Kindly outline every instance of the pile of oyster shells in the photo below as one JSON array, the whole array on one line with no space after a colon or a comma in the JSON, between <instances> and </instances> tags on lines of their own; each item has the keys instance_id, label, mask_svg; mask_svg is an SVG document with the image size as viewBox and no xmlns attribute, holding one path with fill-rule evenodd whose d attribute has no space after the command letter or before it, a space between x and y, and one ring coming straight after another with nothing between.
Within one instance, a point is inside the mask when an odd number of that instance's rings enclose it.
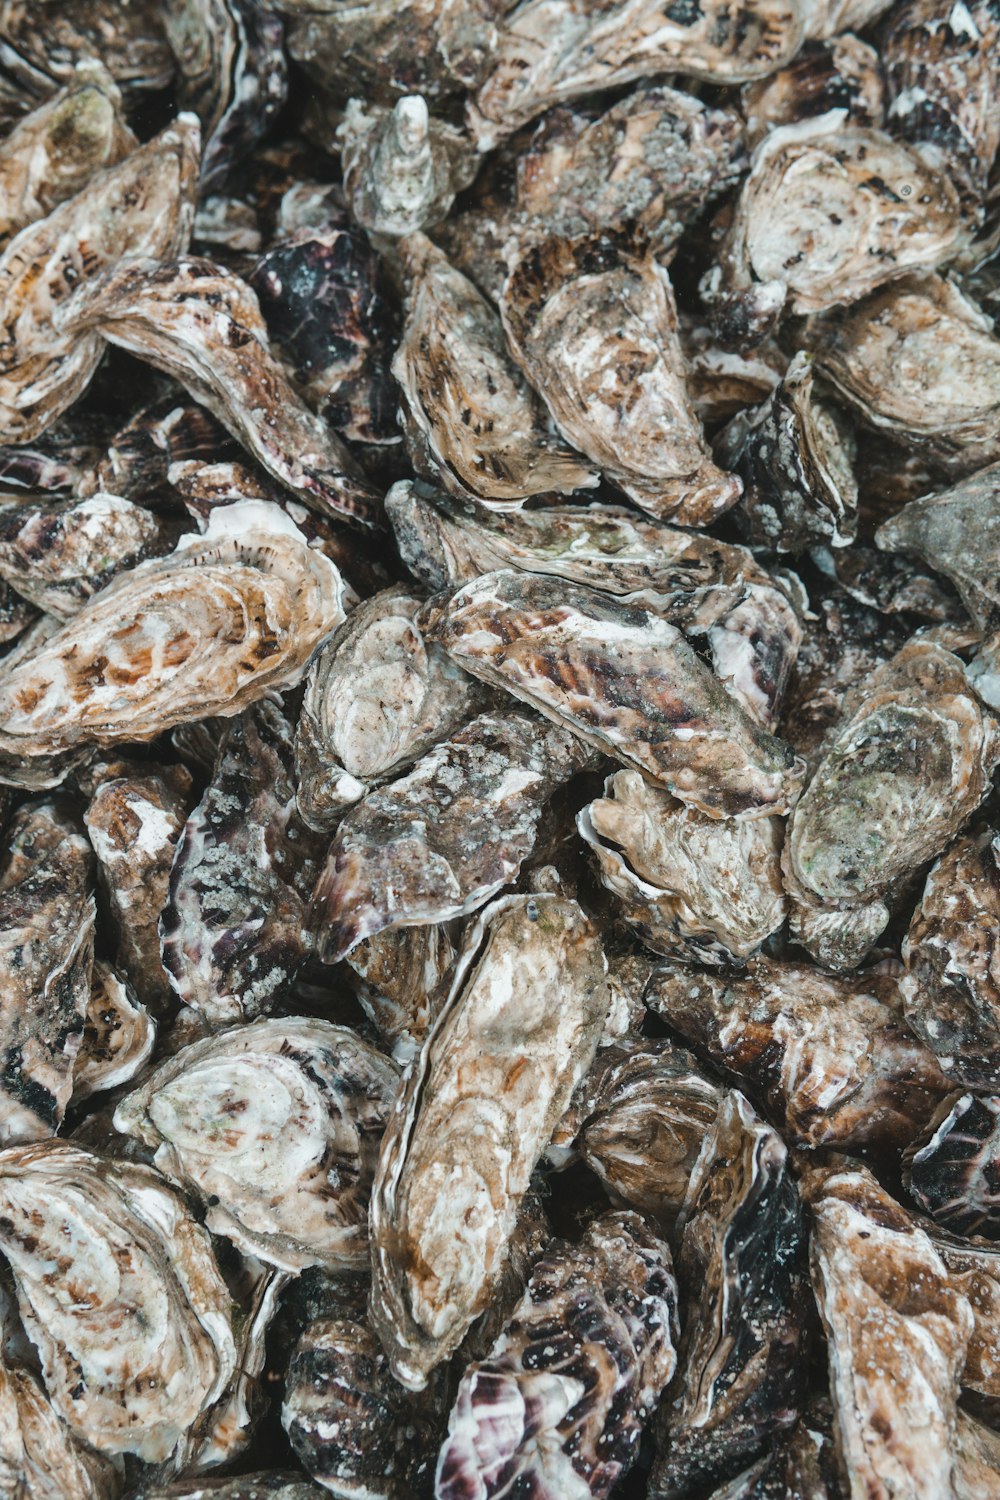
<instances>
[{"instance_id":1,"label":"pile of oyster shells","mask_svg":"<svg viewBox=\"0 0 1000 1500\"><path fill-rule=\"evenodd\" d=\"M996 1500L1000 1495L1000 738L1000 5L991 0L0 0L0 1495L6 1500L589 1500Z\"/></svg>"}]
</instances>

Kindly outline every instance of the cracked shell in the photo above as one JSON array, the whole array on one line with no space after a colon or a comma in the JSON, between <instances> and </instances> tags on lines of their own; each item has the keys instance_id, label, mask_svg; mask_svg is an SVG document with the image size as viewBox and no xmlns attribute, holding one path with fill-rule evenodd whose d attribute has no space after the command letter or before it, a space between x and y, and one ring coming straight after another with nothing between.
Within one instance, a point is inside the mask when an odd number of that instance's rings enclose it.
<instances>
[{"instance_id":1,"label":"cracked shell","mask_svg":"<svg viewBox=\"0 0 1000 1500\"><path fill-rule=\"evenodd\" d=\"M371 1205L373 1265L371 1316L397 1378L412 1389L422 1389L431 1370L455 1350L476 1317L489 1305L532 1172L575 1088L593 1060L608 1008L606 962L594 929L574 901L540 895L507 897L485 910L463 945L448 998L403 1085L384 1137Z\"/></svg>"},{"instance_id":2,"label":"cracked shell","mask_svg":"<svg viewBox=\"0 0 1000 1500\"><path fill-rule=\"evenodd\" d=\"M715 466L687 394L674 295L667 272L630 233L606 233L572 241L551 237L529 248L516 261L501 293L500 311L513 354L546 403L558 430L632 500L651 515L691 526L706 525L735 504L742 487L739 480Z\"/></svg>"},{"instance_id":3,"label":"cracked shell","mask_svg":"<svg viewBox=\"0 0 1000 1500\"><path fill-rule=\"evenodd\" d=\"M159 1066L116 1107L115 1129L138 1137L155 1150L154 1165L171 1178L196 1191L207 1204L207 1229L232 1240L242 1252L293 1272L315 1264L338 1272L367 1263L367 1206L381 1135L397 1089L398 1073L393 1063L346 1029L316 1018L295 1017L263 1020L191 1043Z\"/></svg>"},{"instance_id":4,"label":"cracked shell","mask_svg":"<svg viewBox=\"0 0 1000 1500\"><path fill-rule=\"evenodd\" d=\"M524 1296L490 1354L465 1370L449 1420L449 1430L439 1459L435 1485L436 1500L461 1500L472 1493L485 1500L518 1490L539 1500L603 1500L634 1462L640 1434L675 1368L677 1328L676 1288L669 1249L636 1213L612 1213L594 1220L577 1244L557 1239L535 1267Z\"/></svg>"},{"instance_id":5,"label":"cracked shell","mask_svg":"<svg viewBox=\"0 0 1000 1500\"><path fill-rule=\"evenodd\" d=\"M905 1156L904 1180L908 1190L922 1210L956 1234L969 1235L980 1230L994 1238L1000 1234L1000 1097L967 1093L948 1096L920 1139L912 1143Z\"/></svg>"},{"instance_id":6,"label":"cracked shell","mask_svg":"<svg viewBox=\"0 0 1000 1500\"><path fill-rule=\"evenodd\" d=\"M0 1241L14 1276L22 1319L40 1355L45 1383L53 1407L72 1429L102 1453L133 1453L149 1462L165 1461L223 1390L237 1363L229 1295L213 1260L208 1236L192 1218L183 1201L153 1170L125 1162L109 1163L75 1146L51 1141L0 1152ZM50 1267L57 1261L66 1268L54 1281ZM83 1299L73 1289L88 1288Z\"/></svg>"}]
</instances>

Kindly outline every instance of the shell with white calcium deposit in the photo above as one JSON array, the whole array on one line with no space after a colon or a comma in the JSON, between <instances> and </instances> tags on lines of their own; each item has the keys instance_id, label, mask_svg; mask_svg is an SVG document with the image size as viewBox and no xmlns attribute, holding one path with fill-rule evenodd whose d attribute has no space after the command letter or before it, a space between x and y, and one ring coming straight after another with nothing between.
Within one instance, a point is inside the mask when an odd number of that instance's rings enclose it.
<instances>
[{"instance_id":1,"label":"shell with white calcium deposit","mask_svg":"<svg viewBox=\"0 0 1000 1500\"><path fill-rule=\"evenodd\" d=\"M454 126L429 116L427 104L421 94L402 96L391 110L351 98L337 132L345 189L355 218L362 227L379 235L406 236L439 222L448 214L457 192L470 184L480 165L466 136Z\"/></svg>"}]
</instances>

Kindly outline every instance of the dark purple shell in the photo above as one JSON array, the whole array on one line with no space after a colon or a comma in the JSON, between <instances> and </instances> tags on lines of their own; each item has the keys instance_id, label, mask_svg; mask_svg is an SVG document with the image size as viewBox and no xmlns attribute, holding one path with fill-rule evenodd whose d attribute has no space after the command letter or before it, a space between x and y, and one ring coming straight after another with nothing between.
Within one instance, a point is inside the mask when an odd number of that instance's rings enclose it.
<instances>
[{"instance_id":1,"label":"dark purple shell","mask_svg":"<svg viewBox=\"0 0 1000 1500\"><path fill-rule=\"evenodd\" d=\"M960 1236L978 1233L1000 1238L1000 1096L963 1093L946 1098L930 1126L908 1152L905 1179L912 1196L925 1212Z\"/></svg>"}]
</instances>

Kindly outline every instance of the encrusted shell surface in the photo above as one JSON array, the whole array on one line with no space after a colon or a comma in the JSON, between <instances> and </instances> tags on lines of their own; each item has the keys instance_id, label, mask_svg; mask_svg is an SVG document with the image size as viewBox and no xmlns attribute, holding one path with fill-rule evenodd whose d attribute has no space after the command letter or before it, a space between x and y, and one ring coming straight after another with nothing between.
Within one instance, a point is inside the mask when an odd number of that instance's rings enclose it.
<instances>
[{"instance_id":1,"label":"encrusted shell surface","mask_svg":"<svg viewBox=\"0 0 1000 1500\"><path fill-rule=\"evenodd\" d=\"M4 66L31 93L47 94L71 77L79 57L98 57L121 87L129 91L159 90L169 85L173 72L173 59L163 31L158 5L152 0L132 0L124 7L115 0L41 0L41 11L36 0L4 0L0 10L0 30L4 43Z\"/></svg>"},{"instance_id":2,"label":"encrusted shell surface","mask_svg":"<svg viewBox=\"0 0 1000 1500\"><path fill-rule=\"evenodd\" d=\"M486 575L460 589L441 610L430 633L469 672L527 702L589 743L649 776L681 800L712 817L769 815L787 810L796 797L803 766L783 744L760 727L743 711L674 626L645 609L628 606L592 589L544 576L502 571Z\"/></svg>"},{"instance_id":3,"label":"encrusted shell surface","mask_svg":"<svg viewBox=\"0 0 1000 1500\"><path fill-rule=\"evenodd\" d=\"M0 1154L0 1241L15 1278L21 1315L40 1354L45 1384L54 1408L74 1431L103 1453L133 1453L150 1462L165 1461L226 1385L237 1363L229 1296L212 1257L208 1236L192 1218L182 1199L152 1170L124 1162L108 1163L79 1148L56 1141L8 1148Z\"/></svg>"},{"instance_id":4,"label":"encrusted shell surface","mask_svg":"<svg viewBox=\"0 0 1000 1500\"><path fill-rule=\"evenodd\" d=\"M790 1142L803 1147L859 1147L873 1141L903 1147L922 1129L951 1085L934 1057L904 1024L896 976L876 972L844 979L823 973L819 969L757 958L745 975L731 977L665 966L654 975L643 996L647 1006L735 1078L746 1091L763 1102Z\"/></svg>"},{"instance_id":5,"label":"encrusted shell surface","mask_svg":"<svg viewBox=\"0 0 1000 1500\"><path fill-rule=\"evenodd\" d=\"M652 515L691 526L705 525L730 508L740 496L741 482L714 464L687 394L674 295L667 272L630 233L594 235L571 241L552 237L528 248L515 263L503 289L499 308L513 353L545 401L560 432L631 499Z\"/></svg>"},{"instance_id":6,"label":"encrusted shell surface","mask_svg":"<svg viewBox=\"0 0 1000 1500\"><path fill-rule=\"evenodd\" d=\"M633 770L622 770L607 779L603 795L578 813L577 828L596 856L602 883L612 892L626 921L655 953L715 964L748 959L784 921L787 906L779 868L784 829L779 818L731 819L721 823L680 802Z\"/></svg>"},{"instance_id":7,"label":"encrusted shell surface","mask_svg":"<svg viewBox=\"0 0 1000 1500\"><path fill-rule=\"evenodd\" d=\"M617 1213L596 1218L577 1244L556 1240L535 1267L524 1296L489 1356L466 1369L449 1421L449 1430L439 1458L435 1488L436 1500L461 1500L473 1494L486 1500L518 1492L543 1500L603 1500L634 1461L640 1433L675 1368L677 1327L676 1290L669 1249L636 1213Z\"/></svg>"},{"instance_id":8,"label":"encrusted shell surface","mask_svg":"<svg viewBox=\"0 0 1000 1500\"><path fill-rule=\"evenodd\" d=\"M709 1481L730 1477L771 1438L793 1424L801 1398L808 1288L805 1227L797 1189L789 1170L787 1150L777 1132L758 1118L743 1095L734 1090L725 1097L693 1171L683 1211L683 1232L678 1259L678 1278L686 1299L679 1362L684 1384L661 1406L657 1429L659 1456L650 1480L650 1500L693 1494Z\"/></svg>"},{"instance_id":9,"label":"encrusted shell surface","mask_svg":"<svg viewBox=\"0 0 1000 1500\"><path fill-rule=\"evenodd\" d=\"M184 1480L164 1486L143 1484L130 1495L130 1500L321 1500L326 1492L297 1473L269 1471L248 1473L236 1478L224 1477Z\"/></svg>"},{"instance_id":10,"label":"encrusted shell surface","mask_svg":"<svg viewBox=\"0 0 1000 1500\"><path fill-rule=\"evenodd\" d=\"M346 1029L318 1019L295 1017L265 1020L228 1030L186 1047L155 1069L115 1110L115 1127L155 1148L154 1164L168 1176L196 1190L207 1204L206 1227L232 1240L242 1251L291 1271L318 1264L335 1271L353 1268L367 1262L367 1204L382 1130L397 1088L397 1071L390 1061Z\"/></svg>"},{"instance_id":11,"label":"encrusted shell surface","mask_svg":"<svg viewBox=\"0 0 1000 1500\"><path fill-rule=\"evenodd\" d=\"M531 1173L573 1091L593 1059L607 1012L606 962L594 929L574 901L540 895L505 898L487 909L465 941L445 1005L405 1081L384 1138L370 1211L373 1259L372 1317L398 1380L417 1390L425 1384L429 1372L456 1348L473 1321L488 1305Z\"/></svg>"},{"instance_id":12,"label":"encrusted shell surface","mask_svg":"<svg viewBox=\"0 0 1000 1500\"><path fill-rule=\"evenodd\" d=\"M409 773L385 787L368 793L340 822L314 893L314 919L320 955L328 964L346 955L361 941L389 928L440 922L476 911L513 880L533 847L543 807L557 787L586 766L591 757L569 732L548 726L524 712L484 713L426 753Z\"/></svg>"},{"instance_id":13,"label":"encrusted shell surface","mask_svg":"<svg viewBox=\"0 0 1000 1500\"><path fill-rule=\"evenodd\" d=\"M923 1211L959 1235L981 1231L992 1236L1000 1235L1000 1096L982 1096L966 1093L952 1095L945 1099L921 1139L913 1143L907 1153L905 1179L908 1190Z\"/></svg>"}]
</instances>

